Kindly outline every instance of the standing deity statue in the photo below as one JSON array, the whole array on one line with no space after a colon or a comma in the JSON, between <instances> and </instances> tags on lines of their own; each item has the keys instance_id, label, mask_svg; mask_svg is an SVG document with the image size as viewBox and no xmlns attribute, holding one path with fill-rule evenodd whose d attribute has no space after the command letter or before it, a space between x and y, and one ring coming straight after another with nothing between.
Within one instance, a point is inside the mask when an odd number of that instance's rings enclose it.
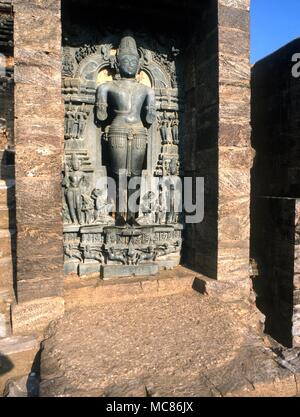
<instances>
[{"instance_id":1,"label":"standing deity statue","mask_svg":"<svg viewBox=\"0 0 300 417\"><path fill-rule=\"evenodd\" d=\"M175 116L171 123L171 127L173 142L173 144L178 145L179 143L179 121L176 113Z\"/></svg>"},{"instance_id":2,"label":"standing deity statue","mask_svg":"<svg viewBox=\"0 0 300 417\"><path fill-rule=\"evenodd\" d=\"M69 210L71 220L73 224L79 223L79 224L83 223L82 202L82 191L81 189L84 178L84 173L80 169L80 162L75 153L73 153L71 163L72 171L68 173L68 168L66 163L65 173L65 177L62 185L66 188L65 196L66 194L66 199Z\"/></svg>"},{"instance_id":3,"label":"standing deity statue","mask_svg":"<svg viewBox=\"0 0 300 417\"><path fill-rule=\"evenodd\" d=\"M145 161L148 137L148 129L156 118L155 93L153 89L138 82L136 77L140 67L140 59L135 40L132 36L125 36L121 40L117 54L117 66L120 74L120 78L103 84L98 87L96 95L96 116L99 121L107 121L108 115L112 115L112 122L109 127L107 136L110 156L110 167L117 183L116 222L117 225L124 225L125 221L120 210L118 197L119 193L119 176L120 170L125 171L128 179L135 177L140 177ZM135 224L136 213L127 206L127 220L131 225ZM127 205L130 195L133 191L128 189L127 201Z\"/></svg>"}]
</instances>

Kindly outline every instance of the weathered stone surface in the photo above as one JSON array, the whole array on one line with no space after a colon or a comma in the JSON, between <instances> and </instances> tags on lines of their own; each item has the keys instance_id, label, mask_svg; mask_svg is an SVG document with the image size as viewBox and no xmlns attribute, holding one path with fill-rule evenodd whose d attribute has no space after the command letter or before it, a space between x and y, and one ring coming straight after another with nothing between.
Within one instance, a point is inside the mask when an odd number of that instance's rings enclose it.
<instances>
[{"instance_id":1,"label":"weathered stone surface","mask_svg":"<svg viewBox=\"0 0 300 417\"><path fill-rule=\"evenodd\" d=\"M34 359L39 349L39 342L32 336L16 336L0 340L0 370L1 368L0 377L0 396L3 393L7 380L25 375L28 375L31 370Z\"/></svg>"},{"instance_id":2,"label":"weathered stone surface","mask_svg":"<svg viewBox=\"0 0 300 417\"><path fill-rule=\"evenodd\" d=\"M56 207L56 203L61 200L62 194L60 186L57 182L59 174L55 171L53 176L31 177L19 177L16 187L17 197L17 210L21 210L26 213L28 210L28 219L30 219L30 213L32 213L32 217L35 221L39 221L39 218L45 222L49 219L54 222L53 211L55 212L58 220L61 220L57 215L61 210L60 207ZM23 220L25 224L29 222L25 220L25 213Z\"/></svg>"},{"instance_id":3,"label":"weathered stone surface","mask_svg":"<svg viewBox=\"0 0 300 417\"><path fill-rule=\"evenodd\" d=\"M31 274L29 279L27 275L25 280L20 280L21 276L18 276L17 287L17 296L18 302L25 302L39 298L52 297L62 296L63 286L63 271L59 268L57 264L53 266L52 263L53 259L49 258L36 258L33 260L37 263L44 264L43 268L51 267L53 274L56 272L56 276L54 278L48 274L48 276L38 275L37 270L34 278ZM29 259L24 259L21 261L29 265L30 261Z\"/></svg>"},{"instance_id":4,"label":"weathered stone surface","mask_svg":"<svg viewBox=\"0 0 300 417\"><path fill-rule=\"evenodd\" d=\"M250 17L249 10L245 9L239 9L224 5L220 3L218 12L218 17L219 25L225 27L229 27L233 29L236 29L248 32L250 23Z\"/></svg>"},{"instance_id":5,"label":"weathered stone surface","mask_svg":"<svg viewBox=\"0 0 300 417\"><path fill-rule=\"evenodd\" d=\"M41 299L19 304L13 306L12 313L12 325L14 334L26 334L34 332L42 332L51 321L63 316L64 312L64 300L59 297L55 297L51 298L41 298Z\"/></svg>"},{"instance_id":6,"label":"weathered stone surface","mask_svg":"<svg viewBox=\"0 0 300 417\"><path fill-rule=\"evenodd\" d=\"M15 190L15 181L11 179L7 180L0 180L0 206L10 205L14 202Z\"/></svg>"},{"instance_id":7,"label":"weathered stone surface","mask_svg":"<svg viewBox=\"0 0 300 417\"><path fill-rule=\"evenodd\" d=\"M39 391L39 381L35 373L30 373L30 374L7 382L4 391L4 397L20 398L23 397L38 397Z\"/></svg>"},{"instance_id":8,"label":"weathered stone surface","mask_svg":"<svg viewBox=\"0 0 300 417\"><path fill-rule=\"evenodd\" d=\"M165 296L167 295L181 293L191 288L195 273L180 266L171 271L161 271L157 277L149 278L125 278L121 281L117 279L103 282L98 280L88 279L84 286L78 282L78 278L74 278L70 277L66 279L64 296L65 302L65 309L70 310L76 307L83 306L90 306L114 303L132 300Z\"/></svg>"},{"instance_id":9,"label":"weathered stone surface","mask_svg":"<svg viewBox=\"0 0 300 417\"><path fill-rule=\"evenodd\" d=\"M0 259L10 257L12 257L12 254L15 250L15 231L5 230L0 230Z\"/></svg>"},{"instance_id":10,"label":"weathered stone surface","mask_svg":"<svg viewBox=\"0 0 300 417\"><path fill-rule=\"evenodd\" d=\"M15 94L16 112L15 130L16 134L16 187L18 242L17 276L18 282L18 300L23 301L41 297L60 296L62 289L63 259L62 253L61 180L63 132L64 120L61 93L61 35L60 2L41 0L31 0L27 3L16 1L14 13Z\"/></svg>"},{"instance_id":11,"label":"weathered stone surface","mask_svg":"<svg viewBox=\"0 0 300 417\"><path fill-rule=\"evenodd\" d=\"M11 257L11 256L8 257L0 259L0 268L1 272L0 277L0 288L10 289L8 290L12 292L13 286L13 261Z\"/></svg>"},{"instance_id":12,"label":"weathered stone surface","mask_svg":"<svg viewBox=\"0 0 300 417\"><path fill-rule=\"evenodd\" d=\"M43 224L43 227L38 228L31 225L21 224L18 230L19 241L17 254L19 259L23 259L27 258L32 259L36 257L46 257L50 258L61 257L63 249L62 246L62 227L60 223L49 223L47 224ZM33 265L32 270L34 275L35 268ZM25 264L23 268L27 268Z\"/></svg>"},{"instance_id":13,"label":"weathered stone surface","mask_svg":"<svg viewBox=\"0 0 300 417\"><path fill-rule=\"evenodd\" d=\"M234 9L235 8L245 10L249 10L250 8L250 0L218 0L219 4L219 5L224 6L230 7Z\"/></svg>"},{"instance_id":14,"label":"weathered stone surface","mask_svg":"<svg viewBox=\"0 0 300 417\"><path fill-rule=\"evenodd\" d=\"M255 335L256 321L248 305L228 299L226 303L212 296L202 296L187 290L185 292L162 297L87 307L69 310L63 318L48 329L41 360L41 396L147 396L200 396L294 396L298 393L294 374L277 363L274 354L263 346L262 339ZM95 356L101 359L95 362ZM81 361L84 354L85 362Z\"/></svg>"}]
</instances>

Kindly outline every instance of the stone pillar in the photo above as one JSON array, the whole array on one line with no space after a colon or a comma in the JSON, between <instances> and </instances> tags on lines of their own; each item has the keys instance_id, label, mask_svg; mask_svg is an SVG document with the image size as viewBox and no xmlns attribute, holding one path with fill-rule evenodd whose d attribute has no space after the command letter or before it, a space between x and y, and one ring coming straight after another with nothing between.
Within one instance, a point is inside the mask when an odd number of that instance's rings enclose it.
<instances>
[{"instance_id":1,"label":"stone pillar","mask_svg":"<svg viewBox=\"0 0 300 417\"><path fill-rule=\"evenodd\" d=\"M252 154L250 142L250 99L249 18L250 0L211 0L202 5L195 36L186 51L186 123L187 129L185 162L186 176L204 177L205 184L204 207L204 220L200 223L186 226L186 264L206 276L223 281L231 281L237 286L240 281L249 283L249 247L250 233L249 229L250 195L250 171L252 160Z\"/></svg>"},{"instance_id":2,"label":"stone pillar","mask_svg":"<svg viewBox=\"0 0 300 417\"><path fill-rule=\"evenodd\" d=\"M61 176L63 145L63 130L64 116L61 95L61 35L60 0L14 0L15 88L15 127L16 161L17 253L17 298L19 303L45 297L55 297L63 295L63 260L61 202Z\"/></svg>"},{"instance_id":3,"label":"stone pillar","mask_svg":"<svg viewBox=\"0 0 300 417\"><path fill-rule=\"evenodd\" d=\"M218 271L217 276L219 280L233 281L249 279L250 216L250 171L252 163L252 152L250 142L250 55L249 16L250 0L218 0L218 49L219 71L219 122L218 145Z\"/></svg>"}]
</instances>

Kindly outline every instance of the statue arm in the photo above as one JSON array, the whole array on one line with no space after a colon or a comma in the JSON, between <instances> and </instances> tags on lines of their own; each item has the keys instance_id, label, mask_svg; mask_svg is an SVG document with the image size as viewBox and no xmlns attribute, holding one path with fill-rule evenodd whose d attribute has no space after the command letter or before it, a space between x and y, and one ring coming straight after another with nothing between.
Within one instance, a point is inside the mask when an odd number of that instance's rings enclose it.
<instances>
[{"instance_id":1,"label":"statue arm","mask_svg":"<svg viewBox=\"0 0 300 417\"><path fill-rule=\"evenodd\" d=\"M146 119L147 123L151 124L154 123L156 116L156 101L155 94L154 90L150 89L149 88L146 99Z\"/></svg>"},{"instance_id":2,"label":"statue arm","mask_svg":"<svg viewBox=\"0 0 300 417\"><path fill-rule=\"evenodd\" d=\"M108 116L107 112L108 100L107 101L108 95L108 91L107 86L104 84L98 87L96 95L96 113L97 119L101 121L105 121L106 120Z\"/></svg>"}]
</instances>

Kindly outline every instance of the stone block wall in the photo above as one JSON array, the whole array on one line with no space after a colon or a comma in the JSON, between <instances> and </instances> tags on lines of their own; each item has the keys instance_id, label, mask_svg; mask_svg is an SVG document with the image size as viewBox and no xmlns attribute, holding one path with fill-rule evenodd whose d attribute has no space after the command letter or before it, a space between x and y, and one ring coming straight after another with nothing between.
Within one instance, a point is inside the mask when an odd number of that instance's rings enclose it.
<instances>
[{"instance_id":1,"label":"stone block wall","mask_svg":"<svg viewBox=\"0 0 300 417\"><path fill-rule=\"evenodd\" d=\"M14 0L15 106L16 178L17 248L17 293L18 303L44 297L56 297L62 295L63 285L63 263L61 201L61 177L63 146L63 129L64 117L61 94L61 34L60 1L32 0L26 1Z\"/></svg>"},{"instance_id":2,"label":"stone block wall","mask_svg":"<svg viewBox=\"0 0 300 417\"><path fill-rule=\"evenodd\" d=\"M300 81L292 76L292 55L300 51L300 39L297 39L254 65L252 71L252 144L256 152L252 171L251 186L251 255L258 267L258 275L254 280L254 286L258 294L257 303L266 316L266 332L288 346L299 346L299 277L298 264L299 242L298 234L300 185L299 168L300 146L299 137Z\"/></svg>"},{"instance_id":3,"label":"stone block wall","mask_svg":"<svg viewBox=\"0 0 300 417\"><path fill-rule=\"evenodd\" d=\"M237 283L249 278L249 252L250 172L252 161L252 152L250 142L250 102L249 17L250 2L246 0L235 1L221 0L206 2L203 6L203 13L187 62L191 62L194 50L194 77L190 77L187 89L187 113L193 113L192 133L188 132L192 144L186 148L191 150L187 156L186 164L194 175L205 177L205 215L203 223L187 226L188 237L186 263L198 271L210 277Z\"/></svg>"},{"instance_id":4,"label":"stone block wall","mask_svg":"<svg viewBox=\"0 0 300 417\"><path fill-rule=\"evenodd\" d=\"M9 150L13 151L14 145L13 123L14 121L13 96L13 25L12 4L12 0L0 0L0 70L0 163L5 165L8 161L6 151ZM1 169L1 178L5 177L4 169Z\"/></svg>"}]
</instances>

